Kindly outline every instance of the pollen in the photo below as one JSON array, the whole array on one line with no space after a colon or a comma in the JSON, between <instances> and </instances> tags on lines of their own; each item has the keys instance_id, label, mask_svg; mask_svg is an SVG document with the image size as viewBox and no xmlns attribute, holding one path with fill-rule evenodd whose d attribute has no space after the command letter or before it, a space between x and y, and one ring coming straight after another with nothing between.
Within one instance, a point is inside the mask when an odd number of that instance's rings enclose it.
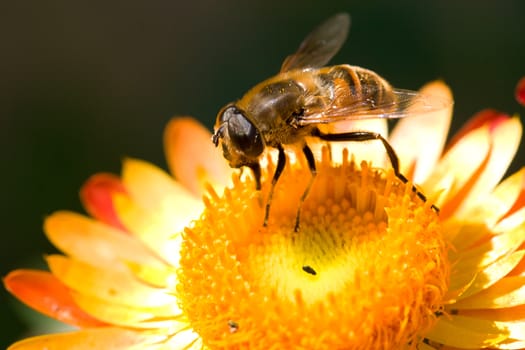
<instances>
[{"instance_id":1,"label":"pollen","mask_svg":"<svg viewBox=\"0 0 525 350\"><path fill-rule=\"evenodd\" d=\"M436 321L443 308L442 301L447 289L450 265L446 253L447 247L436 212L414 192L412 184L402 182L389 170L374 168L368 163L355 164L345 151L342 164L335 165L325 157L319 162L317 175L309 194L302 205L300 199L312 175L308 167L299 161L287 166L275 188L268 224L263 226L265 207L274 168L270 165L264 172L262 191L255 191L251 176L234 176L234 184L220 195L210 189L203 215L186 230L182 248L177 292L182 308L192 327L201 337L205 346L211 349L412 349ZM299 205L301 209L300 229L295 232L294 227Z\"/></svg>"}]
</instances>

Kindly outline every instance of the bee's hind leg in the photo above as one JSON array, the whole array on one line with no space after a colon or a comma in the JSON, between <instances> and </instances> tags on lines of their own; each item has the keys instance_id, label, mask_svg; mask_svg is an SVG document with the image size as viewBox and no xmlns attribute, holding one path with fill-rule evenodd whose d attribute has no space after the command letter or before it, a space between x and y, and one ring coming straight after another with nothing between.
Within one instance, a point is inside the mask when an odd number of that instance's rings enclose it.
<instances>
[{"instance_id":1,"label":"bee's hind leg","mask_svg":"<svg viewBox=\"0 0 525 350\"><path fill-rule=\"evenodd\" d=\"M318 137L322 140L329 141L363 141L378 140L382 142L395 174L403 183L407 183L408 179L399 171L399 159L393 148L381 134L373 132L361 131L333 134L325 134L316 129L311 135ZM427 200L426 196L422 193L412 184L412 190L421 200L425 201ZM439 212L439 208L432 204L431 207L435 212Z\"/></svg>"},{"instance_id":2,"label":"bee's hind leg","mask_svg":"<svg viewBox=\"0 0 525 350\"><path fill-rule=\"evenodd\" d=\"M263 226L267 227L268 223L269 215L271 203L273 196L275 186L283 171L286 163L286 155L282 146L278 144L277 150L278 148L278 156L276 168L272 180L270 190L266 204L265 211Z\"/></svg>"}]
</instances>

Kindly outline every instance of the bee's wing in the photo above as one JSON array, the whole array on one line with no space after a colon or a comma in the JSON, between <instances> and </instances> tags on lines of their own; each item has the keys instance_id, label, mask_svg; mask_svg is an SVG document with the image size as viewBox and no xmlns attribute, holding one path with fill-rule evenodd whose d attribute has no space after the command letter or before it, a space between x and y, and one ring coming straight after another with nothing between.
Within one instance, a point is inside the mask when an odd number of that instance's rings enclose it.
<instances>
[{"instance_id":1,"label":"bee's wing","mask_svg":"<svg viewBox=\"0 0 525 350\"><path fill-rule=\"evenodd\" d=\"M347 37L350 25L350 16L346 13L340 13L331 17L311 32L303 41L296 52L285 59L282 65L280 72L288 71L293 69L324 66L340 49Z\"/></svg>"},{"instance_id":2,"label":"bee's wing","mask_svg":"<svg viewBox=\"0 0 525 350\"><path fill-rule=\"evenodd\" d=\"M370 98L361 99L346 105L334 105L324 109L306 111L304 115L299 116L294 120L294 124L301 126L316 124L332 124L351 120L372 119L376 118L393 119L403 118L409 116L423 115L429 113L438 111L450 107L454 101L439 96L423 94L415 91L399 89L392 89L395 98L387 102L377 102Z\"/></svg>"}]
</instances>

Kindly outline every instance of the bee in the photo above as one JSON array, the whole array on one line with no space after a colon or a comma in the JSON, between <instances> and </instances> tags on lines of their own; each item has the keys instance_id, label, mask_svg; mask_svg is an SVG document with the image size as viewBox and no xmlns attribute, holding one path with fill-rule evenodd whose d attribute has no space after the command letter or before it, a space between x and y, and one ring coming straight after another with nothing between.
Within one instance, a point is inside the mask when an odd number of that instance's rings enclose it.
<instances>
[{"instance_id":1,"label":"bee","mask_svg":"<svg viewBox=\"0 0 525 350\"><path fill-rule=\"evenodd\" d=\"M396 119L415 113L424 113L446 108L451 102L423 95L413 91L393 88L386 80L371 70L346 64L330 66L325 66L340 49L346 40L350 25L350 16L345 13L339 13L328 19L311 32L303 41L296 52L285 59L278 74L254 86L242 98L223 107L218 114L212 139L215 146L222 145L223 155L232 168L247 167L253 171L257 191L261 188L261 175L260 158L267 146L278 150L277 160L266 205L263 225L267 226L274 188L286 164L285 145L296 145L301 148L311 173L311 178L300 199L294 230L299 231L301 205L307 196L317 173L314 154L306 142L305 137L314 137L324 141L354 141L359 142L376 140L382 143L396 176L406 184L407 178L399 171L399 160L393 148L381 134L364 130L349 130L339 133L322 132L321 125L371 118ZM425 196L414 187L414 192L425 201Z\"/></svg>"}]
</instances>

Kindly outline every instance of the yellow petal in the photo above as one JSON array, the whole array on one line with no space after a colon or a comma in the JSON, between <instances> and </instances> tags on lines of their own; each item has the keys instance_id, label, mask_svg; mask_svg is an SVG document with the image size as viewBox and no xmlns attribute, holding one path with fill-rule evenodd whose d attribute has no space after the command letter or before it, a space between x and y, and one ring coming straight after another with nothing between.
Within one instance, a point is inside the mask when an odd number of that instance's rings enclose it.
<instances>
[{"instance_id":1,"label":"yellow petal","mask_svg":"<svg viewBox=\"0 0 525 350\"><path fill-rule=\"evenodd\" d=\"M451 261L457 261L457 266L459 270L466 271L472 268L479 269L493 263L495 261L501 257L515 251L525 240L525 235L523 235L523 231L525 228L525 224L510 231L506 231L495 235L489 240L472 248L450 253L450 257Z\"/></svg>"},{"instance_id":2,"label":"yellow petal","mask_svg":"<svg viewBox=\"0 0 525 350\"><path fill-rule=\"evenodd\" d=\"M504 121L497 125L491 132L491 144L492 146L489 160L486 167L474 186L468 194L466 201L472 200L474 204L480 203L477 201L488 193L490 193L502 178L515 155L521 139L522 127L519 118L514 117ZM468 209L468 206L462 206L461 209ZM461 215L461 212L456 215Z\"/></svg>"},{"instance_id":3,"label":"yellow petal","mask_svg":"<svg viewBox=\"0 0 525 350\"><path fill-rule=\"evenodd\" d=\"M475 294L493 285L500 280L506 275L522 260L525 255L525 251L520 250L501 258L478 273L474 281L466 291L458 299L462 299Z\"/></svg>"},{"instance_id":4,"label":"yellow petal","mask_svg":"<svg viewBox=\"0 0 525 350\"><path fill-rule=\"evenodd\" d=\"M444 231L447 232L454 230L453 236L449 236L449 240L454 247L454 249L449 256L452 261L456 261L458 255L464 256L465 252L472 248L476 243L481 242L494 235L494 232L481 222L459 220L452 218L443 222ZM490 247L484 247L487 249L483 249L483 252L490 251ZM478 255L482 253L473 252L472 255Z\"/></svg>"},{"instance_id":5,"label":"yellow petal","mask_svg":"<svg viewBox=\"0 0 525 350\"><path fill-rule=\"evenodd\" d=\"M170 330L180 329L184 329L188 327L187 322L180 322L181 316L180 311L176 305L167 305L159 307L145 307L124 305L106 301L80 293L73 293L73 297L76 303L84 310L92 316L101 321L114 325L138 328L170 328Z\"/></svg>"},{"instance_id":6,"label":"yellow petal","mask_svg":"<svg viewBox=\"0 0 525 350\"><path fill-rule=\"evenodd\" d=\"M61 211L53 214L45 219L44 229L49 240L59 249L68 255L85 262L102 267L110 265L114 268L120 267L127 268L123 265L116 265L119 263L131 261L138 263L158 266L160 262L142 243L133 237L115 228L73 212Z\"/></svg>"},{"instance_id":7,"label":"yellow petal","mask_svg":"<svg viewBox=\"0 0 525 350\"><path fill-rule=\"evenodd\" d=\"M437 207L442 207L444 203L457 195L480 168L487 159L490 146L490 135L488 126L484 126L472 131L459 140L445 155L438 163L433 172L421 185L425 193L429 194L432 191L448 188L447 197L440 197Z\"/></svg>"},{"instance_id":8,"label":"yellow petal","mask_svg":"<svg viewBox=\"0 0 525 350\"><path fill-rule=\"evenodd\" d=\"M164 350L209 350L209 348L204 346L202 340L198 334L194 330L190 329L182 330L175 334L171 334L169 338L165 343L165 347L161 348Z\"/></svg>"},{"instance_id":9,"label":"yellow petal","mask_svg":"<svg viewBox=\"0 0 525 350\"><path fill-rule=\"evenodd\" d=\"M518 306L506 308L490 309L461 309L461 315L471 317L483 319L489 319L494 321L507 322L515 322L518 320L525 320L525 304L523 304Z\"/></svg>"},{"instance_id":10,"label":"yellow petal","mask_svg":"<svg viewBox=\"0 0 525 350\"><path fill-rule=\"evenodd\" d=\"M507 340L500 344L498 344L497 349L520 350L525 349L525 341L521 340Z\"/></svg>"},{"instance_id":11,"label":"yellow petal","mask_svg":"<svg viewBox=\"0 0 525 350\"><path fill-rule=\"evenodd\" d=\"M203 206L202 201L198 198L194 196L181 185L174 181L169 175L159 168L149 163L140 160L132 159L126 159L123 165L122 178L124 184L130 193L133 200L137 202L139 206L147 210L156 212L159 217L165 220L167 225L175 232L179 231L202 212Z\"/></svg>"},{"instance_id":12,"label":"yellow petal","mask_svg":"<svg viewBox=\"0 0 525 350\"><path fill-rule=\"evenodd\" d=\"M496 323L499 327L503 327L509 331L509 338L524 341L525 339L525 322L521 321L522 322L496 322Z\"/></svg>"},{"instance_id":13,"label":"yellow petal","mask_svg":"<svg viewBox=\"0 0 525 350\"><path fill-rule=\"evenodd\" d=\"M460 316L445 316L440 318L436 324L425 337L431 340L446 345L467 349L484 348L494 346L500 342L508 338L508 330L492 321Z\"/></svg>"},{"instance_id":14,"label":"yellow petal","mask_svg":"<svg viewBox=\"0 0 525 350\"><path fill-rule=\"evenodd\" d=\"M213 183L220 184L224 186L230 182L232 170L231 170L222 156L222 152L214 146L211 140L211 133L193 118L185 117L173 118L166 127L164 135L164 142L167 161L170 170L176 179L195 195L199 197L204 193L205 189L203 180L208 180Z\"/></svg>"},{"instance_id":15,"label":"yellow petal","mask_svg":"<svg viewBox=\"0 0 525 350\"><path fill-rule=\"evenodd\" d=\"M452 309L455 304L460 295L461 295L467 290L477 277L477 273L470 271L467 273L462 273L464 272L455 268L451 275L449 288L446 294L443 299L444 304L450 304Z\"/></svg>"},{"instance_id":16,"label":"yellow petal","mask_svg":"<svg viewBox=\"0 0 525 350\"><path fill-rule=\"evenodd\" d=\"M493 192L483 198L480 198L479 203L480 205L473 207L468 212L470 221L474 221L484 223L490 227L494 226L501 218L505 214L506 214L516 201L525 184L525 168L523 168L505 179L495 188Z\"/></svg>"},{"instance_id":17,"label":"yellow petal","mask_svg":"<svg viewBox=\"0 0 525 350\"><path fill-rule=\"evenodd\" d=\"M180 252L180 247L182 240L182 232L184 225L180 223L176 225L165 220L165 213L158 213L154 211L148 211L138 206L136 202L132 201L128 196L116 195L114 199L115 210L118 214L121 221L129 230L134 235L155 253L160 259L174 267L179 266ZM177 216L175 212L172 216Z\"/></svg>"},{"instance_id":18,"label":"yellow petal","mask_svg":"<svg viewBox=\"0 0 525 350\"><path fill-rule=\"evenodd\" d=\"M500 231L511 230L516 229L518 226L523 227L525 222L525 207L522 208L518 210L517 210L510 215L506 217L495 225L494 230Z\"/></svg>"},{"instance_id":19,"label":"yellow petal","mask_svg":"<svg viewBox=\"0 0 525 350\"><path fill-rule=\"evenodd\" d=\"M413 176L412 180L416 183L421 183L429 176L433 168L441 155L446 139L449 128L452 115L452 104L448 107L438 111L417 116L401 119L393 130L389 140L400 158L401 172L406 174L413 169ZM452 94L448 86L441 81L435 81L424 86L419 92L427 95L436 96L444 100L448 100L452 101Z\"/></svg>"},{"instance_id":20,"label":"yellow petal","mask_svg":"<svg viewBox=\"0 0 525 350\"><path fill-rule=\"evenodd\" d=\"M162 267L158 268L150 265L137 264L129 262L128 264L129 270L133 272L133 274L143 282L153 287L159 288L163 288L173 290L176 288L177 280L177 273L175 269L168 267Z\"/></svg>"},{"instance_id":21,"label":"yellow petal","mask_svg":"<svg viewBox=\"0 0 525 350\"><path fill-rule=\"evenodd\" d=\"M106 301L124 305L150 307L158 307L168 305L177 304L177 299L165 290L151 287L144 284L137 280L131 273L127 273L111 270L110 267L104 269L73 260L63 256L54 255L46 257L48 264L52 273L66 285L72 289L81 293L102 299Z\"/></svg>"},{"instance_id":22,"label":"yellow petal","mask_svg":"<svg viewBox=\"0 0 525 350\"><path fill-rule=\"evenodd\" d=\"M103 349L107 350L140 349L149 349L145 345L148 343L153 343L163 337L153 336L146 333L133 331L120 328L96 328L92 329L82 330L76 332L57 334L52 334L25 339L12 345L8 350L61 350L65 349L80 350L84 350Z\"/></svg>"},{"instance_id":23,"label":"yellow petal","mask_svg":"<svg viewBox=\"0 0 525 350\"><path fill-rule=\"evenodd\" d=\"M453 305L453 309L480 309L507 308L525 304L525 276L513 276L511 277L505 277L492 286L470 297L460 300Z\"/></svg>"}]
</instances>

